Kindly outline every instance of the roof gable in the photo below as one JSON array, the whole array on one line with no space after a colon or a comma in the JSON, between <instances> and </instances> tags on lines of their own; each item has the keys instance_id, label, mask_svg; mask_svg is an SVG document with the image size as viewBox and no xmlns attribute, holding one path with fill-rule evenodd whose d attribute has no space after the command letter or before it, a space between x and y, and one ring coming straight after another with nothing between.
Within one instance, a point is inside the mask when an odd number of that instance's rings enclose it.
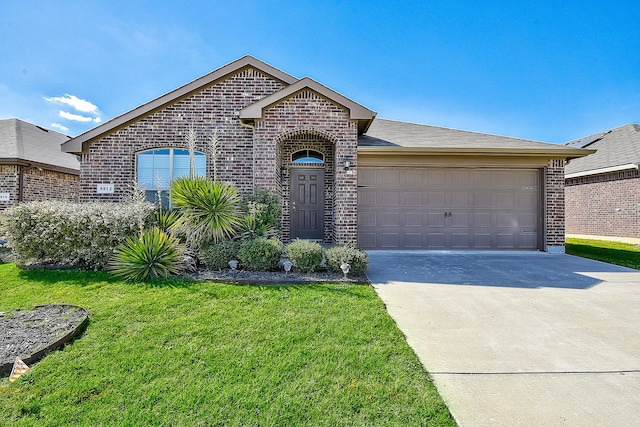
<instances>
[{"instance_id":1,"label":"roof gable","mask_svg":"<svg viewBox=\"0 0 640 427\"><path fill-rule=\"evenodd\" d=\"M572 141L566 144L568 146L574 146L587 143L586 147L597 150L595 153L587 157L573 160L566 166L565 171L567 175L573 175L577 174L584 175L591 174L587 172L600 173L597 171L609 171L610 169L619 170L633 168L637 169L640 162L640 125L636 124L628 124L623 126Z\"/></svg>"},{"instance_id":2,"label":"roof gable","mask_svg":"<svg viewBox=\"0 0 640 427\"><path fill-rule=\"evenodd\" d=\"M358 121L359 134L365 132L375 117L376 113L323 85L308 77L304 78L271 95L264 98L246 107L240 111L240 119L245 120L258 120L262 118L265 110L274 105L304 90L308 89L337 104L345 108L349 111L350 119Z\"/></svg>"},{"instance_id":3,"label":"roof gable","mask_svg":"<svg viewBox=\"0 0 640 427\"><path fill-rule=\"evenodd\" d=\"M18 119L12 119L0 120L0 163L24 164L47 168L64 172L77 174L79 170L79 163L75 156L61 151L61 144L69 140L68 136L41 127Z\"/></svg>"},{"instance_id":4,"label":"roof gable","mask_svg":"<svg viewBox=\"0 0 640 427\"><path fill-rule=\"evenodd\" d=\"M62 150L66 152L80 153L86 149L87 144L162 108L187 97L220 80L245 68L254 68L288 85L296 82L298 79L251 56L247 55L188 83L155 99L135 108L72 139L63 145Z\"/></svg>"}]
</instances>

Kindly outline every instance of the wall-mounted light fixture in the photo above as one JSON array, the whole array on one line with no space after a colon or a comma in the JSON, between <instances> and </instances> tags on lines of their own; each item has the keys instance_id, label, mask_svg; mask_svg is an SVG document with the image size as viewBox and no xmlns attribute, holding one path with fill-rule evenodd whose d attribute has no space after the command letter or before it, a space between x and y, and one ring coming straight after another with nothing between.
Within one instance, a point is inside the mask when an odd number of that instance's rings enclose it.
<instances>
[{"instance_id":1,"label":"wall-mounted light fixture","mask_svg":"<svg viewBox=\"0 0 640 427\"><path fill-rule=\"evenodd\" d=\"M287 170L285 166L283 166L285 165L281 166L281 183L284 184L285 182L286 176L286 172Z\"/></svg>"},{"instance_id":2,"label":"wall-mounted light fixture","mask_svg":"<svg viewBox=\"0 0 640 427\"><path fill-rule=\"evenodd\" d=\"M351 165L351 160L350 156L345 156L343 160L344 166L344 170L347 171L348 171Z\"/></svg>"}]
</instances>

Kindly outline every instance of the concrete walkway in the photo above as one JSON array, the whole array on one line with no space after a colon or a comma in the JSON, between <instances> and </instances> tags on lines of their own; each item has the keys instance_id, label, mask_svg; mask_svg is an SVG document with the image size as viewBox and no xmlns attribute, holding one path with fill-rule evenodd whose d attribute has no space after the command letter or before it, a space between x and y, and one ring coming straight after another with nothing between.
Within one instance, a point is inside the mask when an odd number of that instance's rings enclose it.
<instances>
[{"instance_id":1,"label":"concrete walkway","mask_svg":"<svg viewBox=\"0 0 640 427\"><path fill-rule=\"evenodd\" d=\"M567 255L526 252L426 252L370 251L371 265L367 274L391 315L430 374L460 426L640 426L640 272Z\"/></svg>"}]
</instances>

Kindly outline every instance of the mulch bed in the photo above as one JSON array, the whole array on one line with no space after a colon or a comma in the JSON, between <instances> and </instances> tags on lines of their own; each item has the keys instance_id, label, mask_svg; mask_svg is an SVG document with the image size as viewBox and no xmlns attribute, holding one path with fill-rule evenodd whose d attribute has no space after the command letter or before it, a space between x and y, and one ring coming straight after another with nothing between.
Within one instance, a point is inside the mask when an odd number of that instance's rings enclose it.
<instances>
[{"instance_id":1,"label":"mulch bed","mask_svg":"<svg viewBox=\"0 0 640 427\"><path fill-rule=\"evenodd\" d=\"M74 305L58 304L51 304L28 309L20 309L9 312L0 312L0 373L9 373L14 362L18 356L27 364L34 363L50 352L61 347L82 332L88 321L88 313L82 308Z\"/></svg>"}]
</instances>

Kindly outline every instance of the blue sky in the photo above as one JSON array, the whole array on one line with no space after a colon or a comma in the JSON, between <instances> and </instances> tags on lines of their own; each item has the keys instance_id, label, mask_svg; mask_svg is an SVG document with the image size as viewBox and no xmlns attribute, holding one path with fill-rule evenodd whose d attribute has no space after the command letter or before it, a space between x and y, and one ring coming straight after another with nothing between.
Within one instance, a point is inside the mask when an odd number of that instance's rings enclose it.
<instances>
[{"instance_id":1,"label":"blue sky","mask_svg":"<svg viewBox=\"0 0 640 427\"><path fill-rule=\"evenodd\" d=\"M228 63L248 53L296 77L308 76L379 113L377 117L559 143L640 120L640 2L630 1L427 1L231 1L90 1L54 1L0 0L0 118L15 117L74 136Z\"/></svg>"}]
</instances>

